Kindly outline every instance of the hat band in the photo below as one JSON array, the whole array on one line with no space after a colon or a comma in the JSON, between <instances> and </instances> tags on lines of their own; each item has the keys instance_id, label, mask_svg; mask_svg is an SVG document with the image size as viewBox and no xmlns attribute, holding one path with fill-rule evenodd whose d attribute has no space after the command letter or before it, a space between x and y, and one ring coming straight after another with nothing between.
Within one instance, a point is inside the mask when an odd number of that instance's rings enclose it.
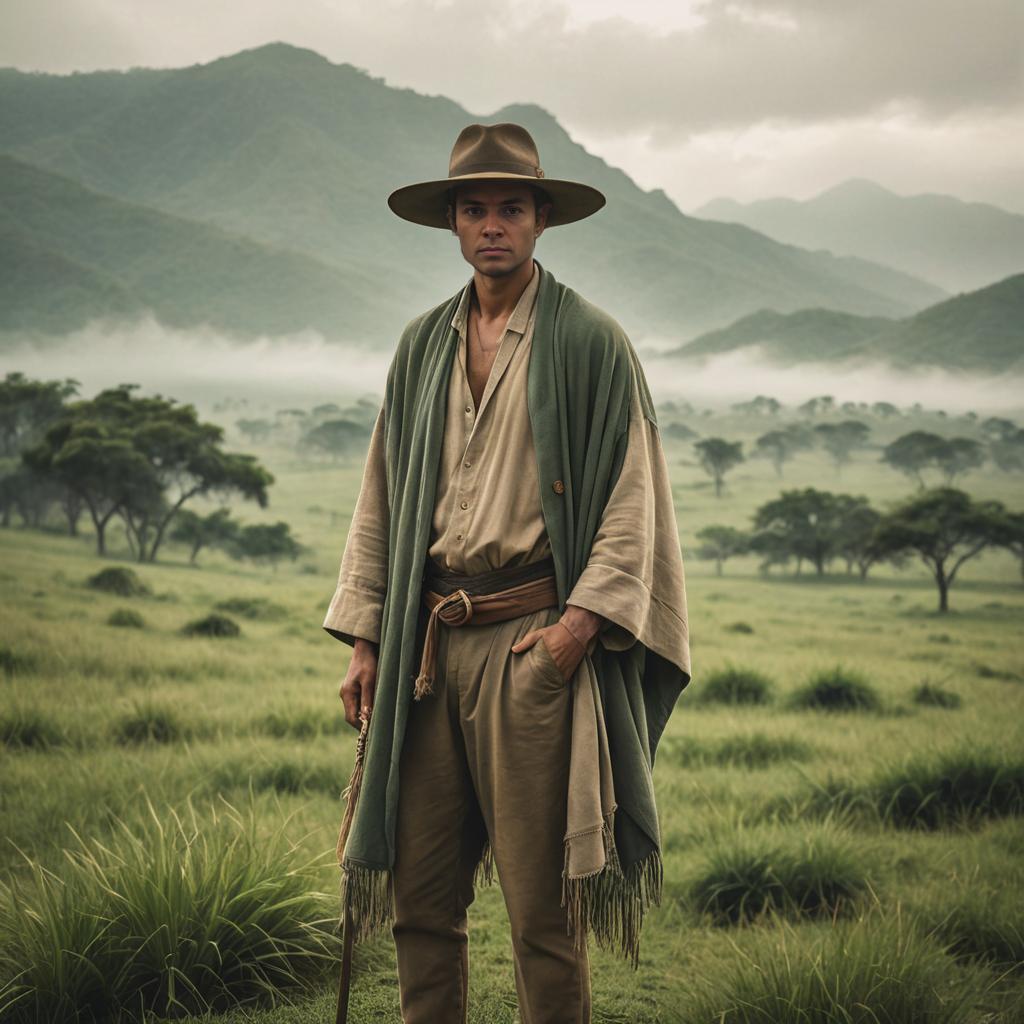
<instances>
[{"instance_id":1,"label":"hat band","mask_svg":"<svg viewBox=\"0 0 1024 1024\"><path fill-rule=\"evenodd\" d=\"M450 170L450 177L456 177L460 175L494 172L519 174L525 177L544 178L544 173L540 167L533 167L517 162L489 162L474 164L464 164Z\"/></svg>"}]
</instances>

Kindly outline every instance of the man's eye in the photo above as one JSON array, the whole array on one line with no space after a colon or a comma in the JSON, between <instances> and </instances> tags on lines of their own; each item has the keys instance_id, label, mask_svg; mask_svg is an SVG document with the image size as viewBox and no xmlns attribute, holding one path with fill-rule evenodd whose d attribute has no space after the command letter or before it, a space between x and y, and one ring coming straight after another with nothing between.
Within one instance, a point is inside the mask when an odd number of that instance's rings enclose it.
<instances>
[{"instance_id":1,"label":"man's eye","mask_svg":"<svg viewBox=\"0 0 1024 1024\"><path fill-rule=\"evenodd\" d=\"M506 212L512 214L518 213L522 212L522 208L517 206L510 206L506 208Z\"/></svg>"}]
</instances>

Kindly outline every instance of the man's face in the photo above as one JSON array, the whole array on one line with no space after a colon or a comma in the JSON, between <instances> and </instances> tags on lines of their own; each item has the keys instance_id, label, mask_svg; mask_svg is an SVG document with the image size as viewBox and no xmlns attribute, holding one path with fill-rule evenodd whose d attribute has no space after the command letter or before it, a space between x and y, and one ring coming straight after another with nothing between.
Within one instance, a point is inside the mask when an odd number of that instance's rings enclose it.
<instances>
[{"instance_id":1,"label":"man's face","mask_svg":"<svg viewBox=\"0 0 1024 1024\"><path fill-rule=\"evenodd\" d=\"M545 226L550 204L535 208L533 191L525 184L514 181L489 181L478 184L458 186L453 213L449 212L449 222L458 236L463 256L480 274L496 277L511 274L532 256L536 241Z\"/></svg>"}]
</instances>

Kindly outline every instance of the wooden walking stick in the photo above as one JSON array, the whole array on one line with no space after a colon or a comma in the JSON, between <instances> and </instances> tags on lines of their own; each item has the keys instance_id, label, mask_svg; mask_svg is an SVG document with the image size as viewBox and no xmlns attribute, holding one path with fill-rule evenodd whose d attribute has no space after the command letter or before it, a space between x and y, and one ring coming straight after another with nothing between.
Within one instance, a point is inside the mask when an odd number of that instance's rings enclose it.
<instances>
[{"instance_id":1,"label":"wooden walking stick","mask_svg":"<svg viewBox=\"0 0 1024 1024\"><path fill-rule=\"evenodd\" d=\"M368 707L360 710L360 730L356 744L355 761L349 782L343 794L346 801L346 811L340 828L337 846L337 858L340 866L343 860L344 851L362 781L364 756L371 711ZM354 934L354 925L348 901L348 892L346 887L341 923L342 927L342 949L341 972L336 1019L336 1024L346 1024L351 975Z\"/></svg>"}]
</instances>

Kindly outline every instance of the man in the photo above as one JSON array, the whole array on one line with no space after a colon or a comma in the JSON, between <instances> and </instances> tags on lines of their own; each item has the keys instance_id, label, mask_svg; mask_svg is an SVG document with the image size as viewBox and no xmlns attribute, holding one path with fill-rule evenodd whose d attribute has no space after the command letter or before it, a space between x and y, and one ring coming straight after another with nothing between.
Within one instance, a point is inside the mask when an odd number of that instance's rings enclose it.
<instances>
[{"instance_id":1,"label":"man","mask_svg":"<svg viewBox=\"0 0 1024 1024\"><path fill-rule=\"evenodd\" d=\"M586 933L636 959L644 910L661 899L661 849L651 774L656 746L678 695L690 680L682 561L667 471L650 394L633 348L617 323L557 280L532 257L541 232L597 213L606 199L589 185L544 177L534 141L518 124L465 127L452 150L448 178L404 187L388 197L391 209L409 222L452 230L474 275L458 294L407 324L392 362L325 630L355 648L341 691L348 721L361 730L338 848L346 923L361 938L390 925L396 948L402 1013L406 1024L465 1023L468 979L468 909L476 882L490 881L496 867L510 920L519 1014L523 1024L590 1021L590 983Z\"/></svg>"}]
</instances>

